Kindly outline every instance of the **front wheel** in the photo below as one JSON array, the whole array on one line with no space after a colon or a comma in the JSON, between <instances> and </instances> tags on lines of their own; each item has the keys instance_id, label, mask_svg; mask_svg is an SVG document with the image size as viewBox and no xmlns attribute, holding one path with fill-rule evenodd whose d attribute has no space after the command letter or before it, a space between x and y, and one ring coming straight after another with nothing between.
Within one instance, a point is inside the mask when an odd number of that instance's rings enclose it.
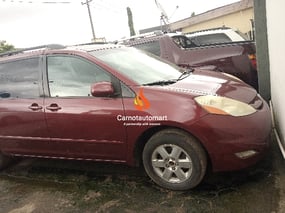
<instances>
[{"instance_id":1,"label":"front wheel","mask_svg":"<svg viewBox=\"0 0 285 213\"><path fill-rule=\"evenodd\" d=\"M205 175L207 162L206 155L204 150L196 139L183 131L174 129L170 129L166 130L163 130L153 135L146 144L143 151L143 162L146 172L153 181L162 187L173 190L185 190L193 188L199 184Z\"/></svg>"}]
</instances>

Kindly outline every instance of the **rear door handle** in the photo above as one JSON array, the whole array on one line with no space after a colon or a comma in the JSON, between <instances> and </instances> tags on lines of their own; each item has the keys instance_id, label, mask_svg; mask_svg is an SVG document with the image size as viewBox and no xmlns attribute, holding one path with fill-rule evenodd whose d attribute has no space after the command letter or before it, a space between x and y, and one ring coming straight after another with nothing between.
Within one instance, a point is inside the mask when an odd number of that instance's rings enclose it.
<instances>
[{"instance_id":1,"label":"rear door handle","mask_svg":"<svg viewBox=\"0 0 285 213\"><path fill-rule=\"evenodd\" d=\"M37 111L42 109L43 107L38 105L37 103L32 103L34 104L31 104L28 108L32 110L33 111Z\"/></svg>"},{"instance_id":2,"label":"rear door handle","mask_svg":"<svg viewBox=\"0 0 285 213\"><path fill-rule=\"evenodd\" d=\"M48 106L45 108L51 111L57 111L61 109L63 109L56 104L54 103L52 104L49 105L51 106Z\"/></svg>"}]
</instances>

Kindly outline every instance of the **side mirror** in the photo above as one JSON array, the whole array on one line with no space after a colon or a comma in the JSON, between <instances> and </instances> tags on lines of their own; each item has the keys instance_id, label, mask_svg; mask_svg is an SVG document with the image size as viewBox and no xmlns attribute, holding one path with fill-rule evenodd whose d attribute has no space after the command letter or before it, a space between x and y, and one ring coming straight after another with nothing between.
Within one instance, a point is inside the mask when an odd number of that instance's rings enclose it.
<instances>
[{"instance_id":1,"label":"side mirror","mask_svg":"<svg viewBox=\"0 0 285 213\"><path fill-rule=\"evenodd\" d=\"M113 96L115 92L114 89L114 88L111 82L97 82L99 83L95 83L91 85L91 92L92 96L97 97L108 97Z\"/></svg>"}]
</instances>

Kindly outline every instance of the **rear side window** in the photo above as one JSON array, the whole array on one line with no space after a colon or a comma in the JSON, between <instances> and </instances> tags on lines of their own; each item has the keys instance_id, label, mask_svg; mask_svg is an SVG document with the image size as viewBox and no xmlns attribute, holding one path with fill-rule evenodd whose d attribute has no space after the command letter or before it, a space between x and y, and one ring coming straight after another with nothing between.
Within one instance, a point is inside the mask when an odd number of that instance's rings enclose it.
<instances>
[{"instance_id":1,"label":"rear side window","mask_svg":"<svg viewBox=\"0 0 285 213\"><path fill-rule=\"evenodd\" d=\"M181 47L184 48L190 48L198 46L196 45L195 44L191 42L191 40L184 36L173 36L172 39L176 45L178 45L181 49Z\"/></svg>"},{"instance_id":2,"label":"rear side window","mask_svg":"<svg viewBox=\"0 0 285 213\"><path fill-rule=\"evenodd\" d=\"M0 100L4 98L36 98L40 96L39 87L39 80L40 82L39 71L40 69L39 58L30 58L32 59L27 59L4 63L0 63Z\"/></svg>"},{"instance_id":3,"label":"rear side window","mask_svg":"<svg viewBox=\"0 0 285 213\"><path fill-rule=\"evenodd\" d=\"M231 40L228 36L223 33L216 33L218 34L213 34L197 36L197 38L196 38L198 41L200 45L213 44L220 43L224 43L231 42Z\"/></svg>"}]
</instances>

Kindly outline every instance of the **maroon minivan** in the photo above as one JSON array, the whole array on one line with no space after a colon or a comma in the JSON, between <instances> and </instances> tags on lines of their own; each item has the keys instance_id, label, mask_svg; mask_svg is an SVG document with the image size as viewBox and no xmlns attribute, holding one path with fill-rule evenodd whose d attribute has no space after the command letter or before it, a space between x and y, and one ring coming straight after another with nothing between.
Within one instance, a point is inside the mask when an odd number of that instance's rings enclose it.
<instances>
[{"instance_id":1,"label":"maroon minivan","mask_svg":"<svg viewBox=\"0 0 285 213\"><path fill-rule=\"evenodd\" d=\"M267 104L255 90L240 80L227 74L180 68L133 48L116 45L82 45L72 47L50 46L12 52L0 55L0 167L4 168L6 160L13 156L21 156L118 162L133 166L143 164L146 172L153 181L163 187L174 190L186 190L197 186L205 175L207 167L215 171L225 171L241 169L254 164L262 157L268 147L271 128L270 110Z\"/></svg>"}]
</instances>

